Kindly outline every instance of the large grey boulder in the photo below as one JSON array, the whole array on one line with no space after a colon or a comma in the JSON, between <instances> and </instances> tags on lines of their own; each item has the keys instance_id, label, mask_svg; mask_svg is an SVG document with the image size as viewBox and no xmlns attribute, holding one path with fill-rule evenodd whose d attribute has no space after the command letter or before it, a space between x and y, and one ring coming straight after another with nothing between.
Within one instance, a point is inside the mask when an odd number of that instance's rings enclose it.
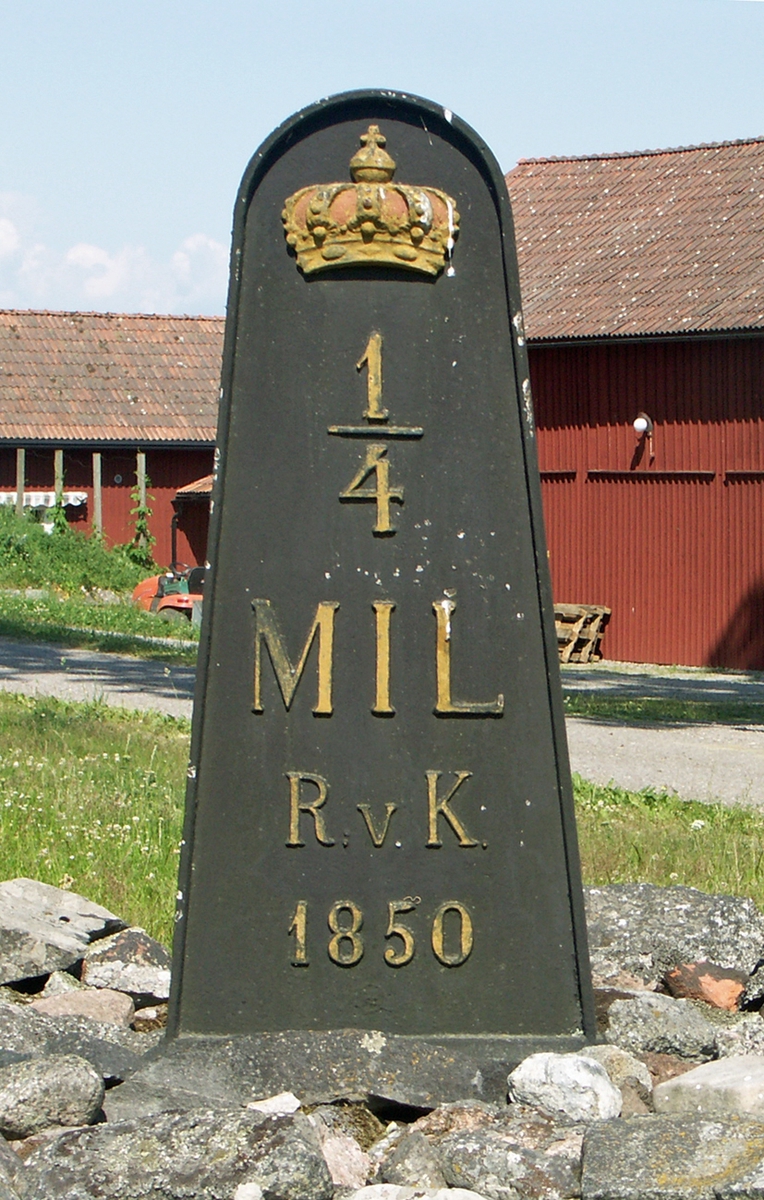
<instances>
[{"instance_id":1,"label":"large grey boulder","mask_svg":"<svg viewBox=\"0 0 764 1200\"><path fill-rule=\"evenodd\" d=\"M540 1107L553 1114L560 1113L572 1120L585 1121L618 1117L622 1106L622 1093L611 1081L604 1067L594 1059L578 1054L537 1053L526 1058L508 1077L509 1096L513 1101Z\"/></svg>"},{"instance_id":2,"label":"large grey boulder","mask_svg":"<svg viewBox=\"0 0 764 1200\"><path fill-rule=\"evenodd\" d=\"M86 1017L71 1016L51 1017L37 1012L29 1006L0 1002L0 1066L21 1057L39 1057L52 1054L73 1054L86 1059L109 1081L125 1079L142 1065L145 1054L161 1040L160 1034L139 1034L111 1023L102 1023Z\"/></svg>"},{"instance_id":3,"label":"large grey boulder","mask_svg":"<svg viewBox=\"0 0 764 1200\"><path fill-rule=\"evenodd\" d=\"M140 928L127 928L111 937L103 939L86 951L80 979L90 987L114 989L131 995L138 1008L166 1001L169 997L171 974L171 960L168 951L157 941Z\"/></svg>"},{"instance_id":4,"label":"large grey boulder","mask_svg":"<svg viewBox=\"0 0 764 1200\"><path fill-rule=\"evenodd\" d=\"M655 1111L663 1113L691 1113L708 1117L713 1116L748 1115L764 1121L764 1056L752 1055L725 1058L706 1063L686 1073L658 1085L654 1093Z\"/></svg>"},{"instance_id":5,"label":"large grey boulder","mask_svg":"<svg viewBox=\"0 0 764 1200\"><path fill-rule=\"evenodd\" d=\"M439 1142L438 1151L446 1180L451 1186L470 1189L491 1200L512 1200L519 1196L543 1200L558 1200L579 1195L582 1134L574 1130L565 1137L559 1137L553 1148L546 1149L529 1147L514 1140L509 1129L491 1128L450 1134Z\"/></svg>"},{"instance_id":6,"label":"large grey boulder","mask_svg":"<svg viewBox=\"0 0 764 1200\"><path fill-rule=\"evenodd\" d=\"M608 1011L609 1024L605 1032L606 1040L635 1055L648 1051L674 1055L696 1061L706 1061L716 1056L716 1042L720 1025L709 1017L696 1003L688 1000L677 1000L665 995L648 992L631 999L614 1001Z\"/></svg>"},{"instance_id":7,"label":"large grey boulder","mask_svg":"<svg viewBox=\"0 0 764 1200\"><path fill-rule=\"evenodd\" d=\"M105 1091L102 1076L84 1059L71 1055L55 1055L42 1059L31 1059L0 1069L0 1134L7 1139L25 1138L52 1126L90 1125L99 1114Z\"/></svg>"},{"instance_id":8,"label":"large grey boulder","mask_svg":"<svg viewBox=\"0 0 764 1200\"><path fill-rule=\"evenodd\" d=\"M31 1154L15 1182L22 1200L119 1200L224 1200L257 1196L257 1190L269 1200L331 1200L334 1188L314 1130L304 1116L268 1116L250 1111L214 1112L198 1110L191 1113L168 1113L149 1121L106 1124L65 1134Z\"/></svg>"},{"instance_id":9,"label":"large grey boulder","mask_svg":"<svg viewBox=\"0 0 764 1200\"><path fill-rule=\"evenodd\" d=\"M90 943L125 927L125 922L104 908L74 893L24 878L0 882L0 984L36 977L67 968L81 959Z\"/></svg>"},{"instance_id":10,"label":"large grey boulder","mask_svg":"<svg viewBox=\"0 0 764 1200\"><path fill-rule=\"evenodd\" d=\"M764 1155L764 1123L735 1118L711 1119L683 1116L656 1116L632 1117L618 1122L602 1122L592 1126L585 1136L581 1188L582 1200L716 1200L736 1194L725 1189L759 1169ZM752 1200L754 1193L742 1193L739 1200Z\"/></svg>"},{"instance_id":11,"label":"large grey boulder","mask_svg":"<svg viewBox=\"0 0 764 1200\"><path fill-rule=\"evenodd\" d=\"M615 979L623 971L653 986L670 970L679 965L703 960L750 974L764 956L764 917L750 899L721 895L709 895L692 888L678 886L665 888L649 884L623 884L584 888L590 953L593 974L601 980Z\"/></svg>"}]
</instances>

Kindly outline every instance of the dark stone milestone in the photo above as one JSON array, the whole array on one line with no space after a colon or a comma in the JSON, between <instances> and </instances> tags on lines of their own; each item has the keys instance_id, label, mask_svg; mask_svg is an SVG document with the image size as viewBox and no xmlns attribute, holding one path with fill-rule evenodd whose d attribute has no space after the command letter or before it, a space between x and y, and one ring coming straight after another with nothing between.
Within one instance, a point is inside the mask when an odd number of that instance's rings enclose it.
<instances>
[{"instance_id":1,"label":"dark stone milestone","mask_svg":"<svg viewBox=\"0 0 764 1200\"><path fill-rule=\"evenodd\" d=\"M356 93L317 105L279 129L250 162L237 202L219 434L220 456L211 536L212 582L205 601L176 940L171 1029L175 1034L247 1035L292 1030L377 1030L448 1046L454 1036L516 1037L523 1050L571 1046L593 1031L580 883L510 207L498 165L467 127L435 105L387 93Z\"/></svg>"}]
</instances>

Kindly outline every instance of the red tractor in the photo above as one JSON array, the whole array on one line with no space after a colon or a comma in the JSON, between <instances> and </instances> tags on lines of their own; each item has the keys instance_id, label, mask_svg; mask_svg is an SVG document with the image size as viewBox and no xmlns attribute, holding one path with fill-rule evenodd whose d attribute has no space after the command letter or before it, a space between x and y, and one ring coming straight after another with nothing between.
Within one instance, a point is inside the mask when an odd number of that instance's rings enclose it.
<instances>
[{"instance_id":1,"label":"red tractor","mask_svg":"<svg viewBox=\"0 0 764 1200\"><path fill-rule=\"evenodd\" d=\"M172 622L186 620L191 623L194 612L194 605L202 603L205 572L205 567L196 567L190 568L180 563L173 563L167 571L144 580L136 586L132 594L133 602L146 611L157 613L162 619Z\"/></svg>"}]
</instances>

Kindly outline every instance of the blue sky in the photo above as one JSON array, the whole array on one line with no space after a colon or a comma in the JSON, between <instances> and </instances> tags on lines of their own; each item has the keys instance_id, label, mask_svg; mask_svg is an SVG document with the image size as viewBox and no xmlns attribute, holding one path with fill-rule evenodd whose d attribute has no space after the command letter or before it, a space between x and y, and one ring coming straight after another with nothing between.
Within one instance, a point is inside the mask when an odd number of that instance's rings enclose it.
<instances>
[{"instance_id":1,"label":"blue sky","mask_svg":"<svg viewBox=\"0 0 764 1200\"><path fill-rule=\"evenodd\" d=\"M334 0L280 4L238 0L13 0L0 1L0 307L220 313L224 309L231 213L238 182L251 154L277 123L319 97L358 87L389 87L425 95L458 113L488 141L505 171L521 157L655 148L764 135L764 0L440 0L432 5Z\"/></svg>"}]
</instances>

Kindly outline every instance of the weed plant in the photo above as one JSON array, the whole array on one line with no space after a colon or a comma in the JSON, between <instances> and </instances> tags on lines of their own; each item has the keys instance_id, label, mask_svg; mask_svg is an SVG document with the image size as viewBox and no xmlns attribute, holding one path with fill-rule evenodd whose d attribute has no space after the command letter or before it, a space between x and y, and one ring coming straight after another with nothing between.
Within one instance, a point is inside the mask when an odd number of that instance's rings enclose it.
<instances>
[{"instance_id":1,"label":"weed plant","mask_svg":"<svg viewBox=\"0 0 764 1200\"><path fill-rule=\"evenodd\" d=\"M108 548L102 539L94 535L88 536L70 527L57 527L49 534L40 522L29 515L18 517L13 509L7 506L0 506L0 587L34 588L55 586L65 593L108 589L118 593L130 591L147 573L146 564L133 562L123 547Z\"/></svg>"}]
</instances>

